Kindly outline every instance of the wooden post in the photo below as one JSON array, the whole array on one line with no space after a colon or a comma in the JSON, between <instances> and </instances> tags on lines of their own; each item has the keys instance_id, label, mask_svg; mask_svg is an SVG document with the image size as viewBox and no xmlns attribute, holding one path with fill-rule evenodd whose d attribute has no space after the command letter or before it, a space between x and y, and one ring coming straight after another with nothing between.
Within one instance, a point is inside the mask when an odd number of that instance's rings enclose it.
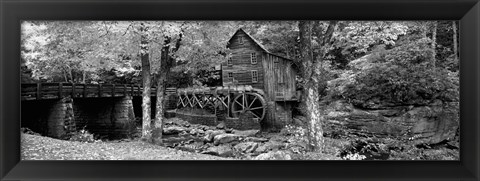
<instances>
[{"instance_id":1,"label":"wooden post","mask_svg":"<svg viewBox=\"0 0 480 181\"><path fill-rule=\"evenodd\" d=\"M127 88L126 84L123 84L124 91L122 92L124 92L123 95L126 96L127 96Z\"/></svg>"},{"instance_id":2,"label":"wooden post","mask_svg":"<svg viewBox=\"0 0 480 181\"><path fill-rule=\"evenodd\" d=\"M137 93L138 91L137 95L141 95L140 85L137 85Z\"/></svg>"},{"instance_id":3,"label":"wooden post","mask_svg":"<svg viewBox=\"0 0 480 181\"><path fill-rule=\"evenodd\" d=\"M86 98L87 96L87 84L83 84L84 88L83 86L83 98Z\"/></svg>"},{"instance_id":4,"label":"wooden post","mask_svg":"<svg viewBox=\"0 0 480 181\"><path fill-rule=\"evenodd\" d=\"M36 92L37 100L43 99L42 98L42 87L41 83L37 83L37 94Z\"/></svg>"},{"instance_id":5,"label":"wooden post","mask_svg":"<svg viewBox=\"0 0 480 181\"><path fill-rule=\"evenodd\" d=\"M112 92L111 90L112 94L111 97L115 97L115 84L113 84L112 87Z\"/></svg>"},{"instance_id":6,"label":"wooden post","mask_svg":"<svg viewBox=\"0 0 480 181\"><path fill-rule=\"evenodd\" d=\"M63 94L63 83L59 83L58 88L58 98L62 98Z\"/></svg>"},{"instance_id":7,"label":"wooden post","mask_svg":"<svg viewBox=\"0 0 480 181\"><path fill-rule=\"evenodd\" d=\"M129 85L131 86L131 90L130 94L131 96L135 96L134 91L134 85L133 84Z\"/></svg>"},{"instance_id":8,"label":"wooden post","mask_svg":"<svg viewBox=\"0 0 480 181\"><path fill-rule=\"evenodd\" d=\"M75 83L72 83L72 90L71 97L74 98L75 96Z\"/></svg>"},{"instance_id":9,"label":"wooden post","mask_svg":"<svg viewBox=\"0 0 480 181\"><path fill-rule=\"evenodd\" d=\"M102 97L102 84L98 84L98 97Z\"/></svg>"}]
</instances>

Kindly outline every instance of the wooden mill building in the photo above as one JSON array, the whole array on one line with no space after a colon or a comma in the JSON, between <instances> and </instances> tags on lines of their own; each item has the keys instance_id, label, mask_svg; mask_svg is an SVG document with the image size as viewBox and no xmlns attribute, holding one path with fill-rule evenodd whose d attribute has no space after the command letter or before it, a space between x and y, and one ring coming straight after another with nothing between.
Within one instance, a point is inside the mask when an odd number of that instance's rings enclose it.
<instances>
[{"instance_id":1,"label":"wooden mill building","mask_svg":"<svg viewBox=\"0 0 480 181\"><path fill-rule=\"evenodd\" d=\"M300 97L296 90L296 82L297 68L292 60L272 53L265 48L262 44L242 29L238 29L228 42L227 46L231 51L228 61L222 64L222 74L223 86L236 85L250 85L254 88L263 90L264 94L264 98L268 106L267 114L262 124L262 127L276 128L280 128L291 121L292 115L291 107L293 103L299 101Z\"/></svg>"}]
</instances>

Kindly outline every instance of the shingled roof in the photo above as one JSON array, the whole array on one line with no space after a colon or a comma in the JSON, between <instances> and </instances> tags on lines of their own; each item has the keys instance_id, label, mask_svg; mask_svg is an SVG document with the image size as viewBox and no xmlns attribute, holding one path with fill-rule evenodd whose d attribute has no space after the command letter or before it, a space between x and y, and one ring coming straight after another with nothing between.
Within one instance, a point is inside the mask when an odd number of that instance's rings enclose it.
<instances>
[{"instance_id":1,"label":"shingled roof","mask_svg":"<svg viewBox=\"0 0 480 181\"><path fill-rule=\"evenodd\" d=\"M258 46L264 51L269 54L285 59L292 61L294 60L278 55L274 54L275 53L272 53L261 44L260 41L259 41L246 32L241 28L239 28L232 36L229 40L228 42L230 42L236 34L240 32L240 31L246 34L247 36L248 37Z\"/></svg>"}]
</instances>

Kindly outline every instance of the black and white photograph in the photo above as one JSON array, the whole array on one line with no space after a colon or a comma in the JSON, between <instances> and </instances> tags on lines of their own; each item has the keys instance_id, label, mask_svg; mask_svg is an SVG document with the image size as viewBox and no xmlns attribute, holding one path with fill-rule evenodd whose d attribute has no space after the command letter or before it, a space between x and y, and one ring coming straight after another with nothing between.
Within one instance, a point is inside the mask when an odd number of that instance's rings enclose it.
<instances>
[{"instance_id":1,"label":"black and white photograph","mask_svg":"<svg viewBox=\"0 0 480 181\"><path fill-rule=\"evenodd\" d=\"M20 22L21 36L21 101L20 160L340 160L376 161L387 160L460 160L460 76L459 21L445 20L411 21L345 21L339 20L237 21L39 21L28 20Z\"/></svg>"}]
</instances>

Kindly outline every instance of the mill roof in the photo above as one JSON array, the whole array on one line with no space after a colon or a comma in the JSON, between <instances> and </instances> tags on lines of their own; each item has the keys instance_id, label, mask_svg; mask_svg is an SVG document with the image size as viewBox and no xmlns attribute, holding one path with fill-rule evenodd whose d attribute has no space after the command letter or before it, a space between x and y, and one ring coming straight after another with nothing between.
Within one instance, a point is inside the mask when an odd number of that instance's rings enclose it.
<instances>
[{"instance_id":1,"label":"mill roof","mask_svg":"<svg viewBox=\"0 0 480 181\"><path fill-rule=\"evenodd\" d=\"M294 60L278 55L271 52L260 43L260 41L259 41L252 36L246 32L241 28L239 28L232 36L229 40L228 42L231 42L233 38L237 34L240 32L242 32L247 35L247 37L253 41L257 46L265 52L274 56L275 56L288 60L292 61Z\"/></svg>"}]
</instances>

